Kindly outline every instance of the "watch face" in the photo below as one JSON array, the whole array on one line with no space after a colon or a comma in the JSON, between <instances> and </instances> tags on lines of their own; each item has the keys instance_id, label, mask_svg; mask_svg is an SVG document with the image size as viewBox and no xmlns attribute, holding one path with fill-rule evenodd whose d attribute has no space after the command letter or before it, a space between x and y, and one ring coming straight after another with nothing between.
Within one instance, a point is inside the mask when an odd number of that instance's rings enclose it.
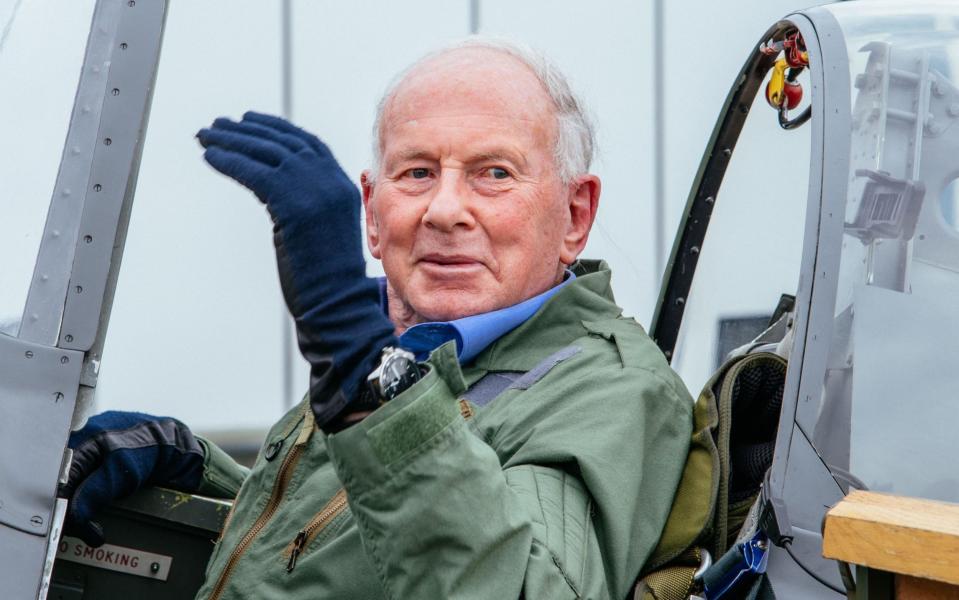
<instances>
[{"instance_id":1,"label":"watch face","mask_svg":"<svg viewBox=\"0 0 959 600\"><path fill-rule=\"evenodd\" d=\"M419 379L419 370L414 360L404 354L395 353L384 359L380 379L380 387L385 400L391 400L413 384Z\"/></svg>"},{"instance_id":2,"label":"watch face","mask_svg":"<svg viewBox=\"0 0 959 600\"><path fill-rule=\"evenodd\" d=\"M394 358L391 358L384 366L384 375L387 380L391 382L403 377L408 367L408 362L401 357Z\"/></svg>"}]
</instances>

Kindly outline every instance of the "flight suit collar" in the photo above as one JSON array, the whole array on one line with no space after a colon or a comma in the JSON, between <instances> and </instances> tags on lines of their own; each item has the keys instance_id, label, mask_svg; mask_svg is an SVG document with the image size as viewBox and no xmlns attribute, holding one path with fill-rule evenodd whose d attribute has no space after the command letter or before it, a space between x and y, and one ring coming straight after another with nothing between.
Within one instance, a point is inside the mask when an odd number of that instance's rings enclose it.
<instances>
[{"instance_id":1,"label":"flight suit collar","mask_svg":"<svg viewBox=\"0 0 959 600\"><path fill-rule=\"evenodd\" d=\"M585 322L617 317L623 311L615 302L610 284L611 272L605 261L584 259L569 267L578 276L542 305L538 311L524 323L500 338L477 356L473 363L463 367L464 376L470 384L489 371L529 371L539 363L543 358L569 345L574 340L588 334Z\"/></svg>"}]
</instances>

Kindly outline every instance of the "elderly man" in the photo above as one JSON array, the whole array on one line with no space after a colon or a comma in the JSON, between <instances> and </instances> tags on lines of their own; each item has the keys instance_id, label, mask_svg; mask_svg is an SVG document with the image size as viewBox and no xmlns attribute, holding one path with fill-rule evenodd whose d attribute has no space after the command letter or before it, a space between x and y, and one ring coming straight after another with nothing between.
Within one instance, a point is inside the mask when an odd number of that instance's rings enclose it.
<instances>
[{"instance_id":1,"label":"elderly man","mask_svg":"<svg viewBox=\"0 0 959 600\"><path fill-rule=\"evenodd\" d=\"M507 44L470 40L424 57L399 77L380 103L375 129L374 165L361 176L367 245L387 273L384 283L366 277L361 245L360 196L322 141L278 118L248 112L240 122L220 118L197 135L210 165L253 190L273 218L281 284L311 370L309 396L270 430L258 461L249 474L176 420L124 412L98 416L70 441L78 456L71 478L71 526L96 542L101 533L90 518L105 501L148 482L237 499L210 563L200 598L625 598L658 542L685 462L691 431L691 398L638 323L622 316L610 292L610 272L602 262L578 261L596 214L601 182L588 172L593 147L592 130L562 76L539 56Z\"/></svg>"}]
</instances>

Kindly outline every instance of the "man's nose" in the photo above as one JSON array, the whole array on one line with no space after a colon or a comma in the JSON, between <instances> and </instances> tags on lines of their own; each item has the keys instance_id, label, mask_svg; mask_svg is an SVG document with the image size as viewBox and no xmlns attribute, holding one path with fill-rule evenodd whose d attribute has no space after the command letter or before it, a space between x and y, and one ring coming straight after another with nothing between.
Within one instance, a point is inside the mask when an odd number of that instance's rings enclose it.
<instances>
[{"instance_id":1,"label":"man's nose","mask_svg":"<svg viewBox=\"0 0 959 600\"><path fill-rule=\"evenodd\" d=\"M443 232L452 232L458 225L470 230L475 224L475 220L470 210L469 201L469 191L464 172L459 170L447 170L442 172L436 190L422 219L424 225L437 229Z\"/></svg>"}]
</instances>

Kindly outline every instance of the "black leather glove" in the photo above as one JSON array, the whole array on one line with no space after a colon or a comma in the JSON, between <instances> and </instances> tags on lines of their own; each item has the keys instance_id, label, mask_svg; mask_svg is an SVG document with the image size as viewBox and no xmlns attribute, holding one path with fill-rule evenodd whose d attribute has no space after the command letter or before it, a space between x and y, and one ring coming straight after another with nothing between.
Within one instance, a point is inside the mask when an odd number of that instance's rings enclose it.
<instances>
[{"instance_id":1,"label":"black leather glove","mask_svg":"<svg viewBox=\"0 0 959 600\"><path fill-rule=\"evenodd\" d=\"M109 411L90 418L82 429L71 433L68 445L74 452L67 484L61 490L61 495L70 499L66 520L65 533L81 538L88 545L96 547L104 543L102 527L93 520L100 511L114 500L147 486L159 485L190 493L198 491L202 479L205 454L203 448L184 424L174 419L133 412Z\"/></svg>"}]
</instances>

